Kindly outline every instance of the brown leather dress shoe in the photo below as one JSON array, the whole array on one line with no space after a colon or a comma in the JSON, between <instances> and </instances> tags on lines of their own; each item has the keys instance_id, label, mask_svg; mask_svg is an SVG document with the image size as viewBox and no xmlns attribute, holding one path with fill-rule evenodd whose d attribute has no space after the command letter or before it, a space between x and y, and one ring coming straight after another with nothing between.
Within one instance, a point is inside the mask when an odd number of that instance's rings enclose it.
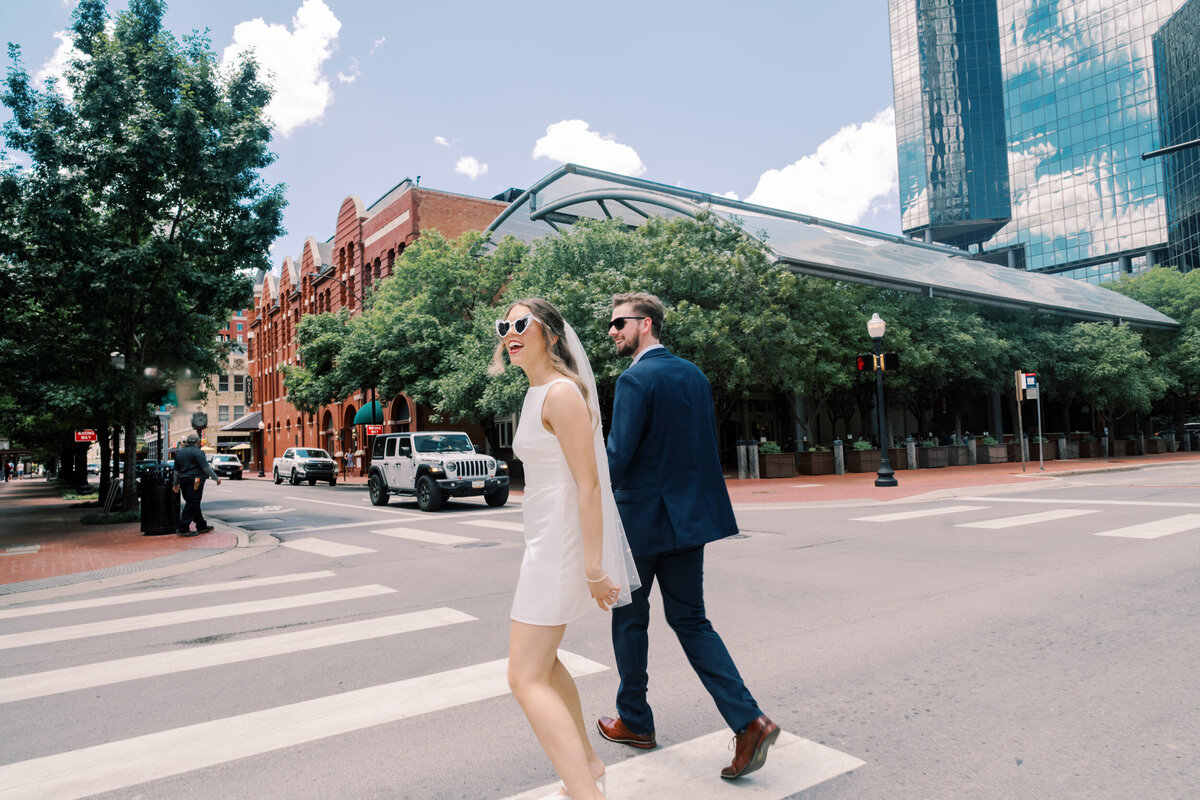
<instances>
[{"instance_id":1,"label":"brown leather dress shoe","mask_svg":"<svg viewBox=\"0 0 1200 800\"><path fill-rule=\"evenodd\" d=\"M721 777L730 780L738 778L761 768L765 763L769 746L775 743L780 733L779 727L764 715L753 721L743 733L736 735L735 755L732 764L722 770Z\"/></svg>"},{"instance_id":2,"label":"brown leather dress shoe","mask_svg":"<svg viewBox=\"0 0 1200 800\"><path fill-rule=\"evenodd\" d=\"M656 738L654 732L647 734L638 734L629 730L619 718L601 717L597 722L598 729L602 737L614 743L625 744L638 749L654 749L656 745Z\"/></svg>"}]
</instances>

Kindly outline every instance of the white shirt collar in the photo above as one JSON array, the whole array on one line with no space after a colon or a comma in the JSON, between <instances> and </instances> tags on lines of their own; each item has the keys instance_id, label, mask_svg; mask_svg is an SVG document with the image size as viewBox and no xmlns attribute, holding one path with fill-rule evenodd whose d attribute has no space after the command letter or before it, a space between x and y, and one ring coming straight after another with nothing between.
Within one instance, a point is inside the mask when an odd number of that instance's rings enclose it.
<instances>
[{"instance_id":1,"label":"white shirt collar","mask_svg":"<svg viewBox=\"0 0 1200 800\"><path fill-rule=\"evenodd\" d=\"M647 347L638 353L633 359L632 363L636 364L646 353L656 349L665 349L661 343L657 343Z\"/></svg>"}]
</instances>

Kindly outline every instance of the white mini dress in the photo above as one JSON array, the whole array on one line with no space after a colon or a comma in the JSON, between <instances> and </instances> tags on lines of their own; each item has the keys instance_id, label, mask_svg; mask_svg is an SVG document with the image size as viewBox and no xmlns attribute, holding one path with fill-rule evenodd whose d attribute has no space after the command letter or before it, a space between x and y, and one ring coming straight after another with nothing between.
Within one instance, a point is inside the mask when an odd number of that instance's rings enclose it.
<instances>
[{"instance_id":1,"label":"white mini dress","mask_svg":"<svg viewBox=\"0 0 1200 800\"><path fill-rule=\"evenodd\" d=\"M578 489L558 440L542 423L542 407L550 387L562 381L579 388L567 378L559 378L542 385L530 387L525 397L518 426L513 441L514 454L522 461L525 478L523 509L525 549L511 612L511 619L527 624L551 626L566 624L599 607L592 598L586 581ZM604 567L614 581L622 586L625 602L630 590L627 566L634 563L618 521L615 525L605 525ZM605 515L616 516L615 504L605 510ZM610 527L616 531L617 541L610 542ZM606 462L601 480L607 480Z\"/></svg>"}]
</instances>

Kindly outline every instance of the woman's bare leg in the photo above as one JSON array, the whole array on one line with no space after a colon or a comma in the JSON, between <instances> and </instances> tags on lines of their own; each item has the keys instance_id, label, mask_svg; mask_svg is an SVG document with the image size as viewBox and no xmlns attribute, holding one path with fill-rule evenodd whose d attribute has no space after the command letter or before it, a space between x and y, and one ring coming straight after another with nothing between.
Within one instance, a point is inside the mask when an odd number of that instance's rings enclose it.
<instances>
[{"instance_id":1,"label":"woman's bare leg","mask_svg":"<svg viewBox=\"0 0 1200 800\"><path fill-rule=\"evenodd\" d=\"M557 650L566 626L537 626L513 621L511 628L508 678L510 686L541 745L555 768L572 800L604 800L596 786L589 763L595 756L588 742L582 718L577 691L569 674L557 658Z\"/></svg>"}]
</instances>

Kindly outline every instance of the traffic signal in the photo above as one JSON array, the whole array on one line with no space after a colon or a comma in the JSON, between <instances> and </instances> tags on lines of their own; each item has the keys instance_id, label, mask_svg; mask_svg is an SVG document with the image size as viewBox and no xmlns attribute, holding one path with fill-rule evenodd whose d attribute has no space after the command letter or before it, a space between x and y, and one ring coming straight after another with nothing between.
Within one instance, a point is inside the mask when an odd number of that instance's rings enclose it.
<instances>
[{"instance_id":1,"label":"traffic signal","mask_svg":"<svg viewBox=\"0 0 1200 800\"><path fill-rule=\"evenodd\" d=\"M856 356L856 369L859 371L874 371L875 367L874 356L870 354L860 354Z\"/></svg>"},{"instance_id":2,"label":"traffic signal","mask_svg":"<svg viewBox=\"0 0 1200 800\"><path fill-rule=\"evenodd\" d=\"M884 353L882 356L882 367L884 371L894 371L899 369L899 358L897 353Z\"/></svg>"}]
</instances>

